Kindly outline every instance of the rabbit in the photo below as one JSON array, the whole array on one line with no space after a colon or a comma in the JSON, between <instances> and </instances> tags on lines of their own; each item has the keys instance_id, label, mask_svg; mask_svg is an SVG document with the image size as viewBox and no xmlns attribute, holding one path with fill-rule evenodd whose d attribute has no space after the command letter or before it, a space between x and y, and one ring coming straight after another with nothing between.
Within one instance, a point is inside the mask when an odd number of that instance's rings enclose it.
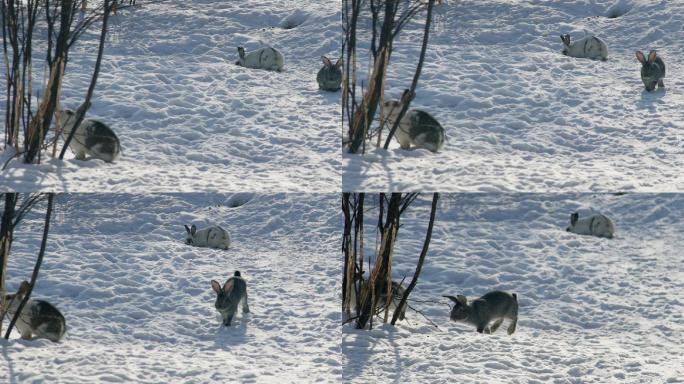
<instances>
[{"instance_id":1,"label":"rabbit","mask_svg":"<svg viewBox=\"0 0 684 384\"><path fill-rule=\"evenodd\" d=\"M455 304L450 313L450 320L457 322L463 322L477 326L477 332L490 334L495 332L499 327L505 318L512 321L507 330L508 335L515 333L518 317L518 307L517 294L500 291L492 291L475 300L468 304L466 297L462 295L452 296L443 296L452 300ZM488 325L491 321L495 321L489 328Z\"/></svg>"},{"instance_id":2,"label":"rabbit","mask_svg":"<svg viewBox=\"0 0 684 384\"><path fill-rule=\"evenodd\" d=\"M319 87L319 89L327 91L336 91L341 88L342 76L342 69L341 71L342 61L341 57L335 64L332 64L331 60L324 56L322 56L322 61L324 65L319 71L317 75L317 80Z\"/></svg>"},{"instance_id":3,"label":"rabbit","mask_svg":"<svg viewBox=\"0 0 684 384\"><path fill-rule=\"evenodd\" d=\"M378 299L378 306L376 314L380 314L383 311L387 304L387 283L376 282L376 295ZM392 312L397 308L406 289L399 283L393 281L391 282L392 290L392 298L389 307ZM404 320L407 307L407 303L405 302L401 309L399 317L400 320ZM356 300L356 294L355 289L352 289L352 306L355 306ZM365 279L360 279L360 289L362 290L367 283Z\"/></svg>"},{"instance_id":4,"label":"rabbit","mask_svg":"<svg viewBox=\"0 0 684 384\"><path fill-rule=\"evenodd\" d=\"M402 119L394 135L402 149L409 149L413 145L414 147L423 148L435 153L442 149L446 140L444 128L439 123L436 119L426 112L415 109L409 109ZM388 101L384 103L384 108L389 126L393 125L402 107L401 101Z\"/></svg>"},{"instance_id":5,"label":"rabbit","mask_svg":"<svg viewBox=\"0 0 684 384\"><path fill-rule=\"evenodd\" d=\"M591 235L599 237L613 238L615 231L613 222L607 217L601 214L597 214L580 220L578 212L575 212L570 215L570 226L566 228L566 231L582 235Z\"/></svg>"},{"instance_id":6,"label":"rabbit","mask_svg":"<svg viewBox=\"0 0 684 384\"><path fill-rule=\"evenodd\" d=\"M561 39L564 45L562 52L564 55L579 58L585 58L606 60L608 55L608 49L606 44L600 39L594 36L587 36L571 44L569 34L561 35Z\"/></svg>"},{"instance_id":7,"label":"rabbit","mask_svg":"<svg viewBox=\"0 0 684 384\"><path fill-rule=\"evenodd\" d=\"M246 54L243 47L238 47L239 59L235 62L236 65L254 69L262 69L279 72L282 70L284 61L282 54L274 48L270 47L264 47Z\"/></svg>"},{"instance_id":8,"label":"rabbit","mask_svg":"<svg viewBox=\"0 0 684 384\"><path fill-rule=\"evenodd\" d=\"M242 313L245 314L250 312L248 304L247 285L245 281L241 276L240 271L235 271L234 276L228 279L222 288L217 280L212 280L211 283L213 289L217 294L215 305L216 310L222 315L222 324L225 326L230 326L233 316L237 311L238 305L242 300Z\"/></svg>"},{"instance_id":9,"label":"rabbit","mask_svg":"<svg viewBox=\"0 0 684 384\"><path fill-rule=\"evenodd\" d=\"M184 225L186 232L186 244L202 247L217 248L227 250L230 245L230 238L228 233L222 228L218 226L213 226L199 230L197 230L194 224L190 228L186 225Z\"/></svg>"},{"instance_id":10,"label":"rabbit","mask_svg":"<svg viewBox=\"0 0 684 384\"><path fill-rule=\"evenodd\" d=\"M647 59L641 51L636 51L636 56L638 60L642 65L641 72L641 78L647 91L651 92L657 87L655 86L664 87L663 79L665 76L665 65L662 59L657 54L655 50L651 50Z\"/></svg>"},{"instance_id":11,"label":"rabbit","mask_svg":"<svg viewBox=\"0 0 684 384\"><path fill-rule=\"evenodd\" d=\"M56 342L60 341L66 333L66 322L64 317L57 308L48 302L41 300L29 299L22 310L20 315L16 323L16 327L20 334L22 339L45 338L51 341ZM9 314L14 315L29 288L29 283L25 281L21 283L19 290L15 294L5 295L5 306L4 310Z\"/></svg>"},{"instance_id":12,"label":"rabbit","mask_svg":"<svg viewBox=\"0 0 684 384\"><path fill-rule=\"evenodd\" d=\"M85 160L87 155L93 158L101 159L106 162L113 162L120 156L121 148L119 140L113 130L103 123L97 120L91 119L83 119L72 139L69 146L76 156L77 160ZM63 130L63 134L67 137L72 130L76 119L75 111L66 109L59 112L58 121Z\"/></svg>"}]
</instances>

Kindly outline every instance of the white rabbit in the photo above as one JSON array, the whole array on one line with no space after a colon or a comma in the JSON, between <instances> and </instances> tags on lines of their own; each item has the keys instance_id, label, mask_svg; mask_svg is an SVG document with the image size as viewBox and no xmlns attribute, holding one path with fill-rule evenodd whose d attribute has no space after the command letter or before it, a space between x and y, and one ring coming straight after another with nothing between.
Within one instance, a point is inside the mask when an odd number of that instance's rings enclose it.
<instances>
[{"instance_id":1,"label":"white rabbit","mask_svg":"<svg viewBox=\"0 0 684 384\"><path fill-rule=\"evenodd\" d=\"M599 237L613 238L615 231L614 224L609 218L604 215L600 214L593 215L587 218L579 220L579 214L576 212L571 214L570 219L570 225L566 230L566 231L582 235L591 235Z\"/></svg>"},{"instance_id":2,"label":"white rabbit","mask_svg":"<svg viewBox=\"0 0 684 384\"><path fill-rule=\"evenodd\" d=\"M608 55L608 49L606 44L600 39L594 36L587 36L571 44L569 33L561 36L561 39L564 45L562 52L565 55L578 58L585 58L606 60Z\"/></svg>"},{"instance_id":3,"label":"white rabbit","mask_svg":"<svg viewBox=\"0 0 684 384\"><path fill-rule=\"evenodd\" d=\"M246 53L243 47L238 47L239 59L235 62L236 65L254 69L262 69L281 72L284 62L283 55L273 47L264 47L248 53Z\"/></svg>"},{"instance_id":4,"label":"white rabbit","mask_svg":"<svg viewBox=\"0 0 684 384\"><path fill-rule=\"evenodd\" d=\"M15 325L20 334L23 339L42 338L46 338L54 342L60 341L66 332L66 322L64 317L57 308L48 302L41 300L29 299L22 310ZM24 280L16 294L6 295L5 299L6 311L11 315L15 314L29 287L29 283Z\"/></svg>"},{"instance_id":5,"label":"white rabbit","mask_svg":"<svg viewBox=\"0 0 684 384\"><path fill-rule=\"evenodd\" d=\"M230 245L230 238L228 233L222 228L218 226L213 226L199 230L197 230L194 224L190 228L186 225L184 225L187 233L186 236L186 244L193 245L200 247L218 248L227 250Z\"/></svg>"}]
</instances>

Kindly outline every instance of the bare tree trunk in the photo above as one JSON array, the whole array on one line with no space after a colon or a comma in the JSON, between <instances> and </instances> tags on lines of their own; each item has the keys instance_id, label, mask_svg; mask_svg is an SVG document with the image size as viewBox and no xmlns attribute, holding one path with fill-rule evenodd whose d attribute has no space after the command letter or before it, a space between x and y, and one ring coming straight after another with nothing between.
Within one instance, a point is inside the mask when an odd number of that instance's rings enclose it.
<instances>
[{"instance_id":1,"label":"bare tree trunk","mask_svg":"<svg viewBox=\"0 0 684 384\"><path fill-rule=\"evenodd\" d=\"M29 287L12 319L6 332L4 338L9 339L10 334L24 307L28 301L32 292L32 290L35 285L43 260L47 243L53 206L54 193L49 193L48 195L43 234L39 252L29 285Z\"/></svg>"},{"instance_id":2,"label":"bare tree trunk","mask_svg":"<svg viewBox=\"0 0 684 384\"><path fill-rule=\"evenodd\" d=\"M111 9L116 6L116 0L111 5L109 0L104 0L104 12L97 56L95 67L87 93L84 102L79 107L76 112L75 118L74 127L78 127L83 120L87 111L90 107L92 98L99 74L102 60L107 29L108 21ZM60 161L63 158L70 143L77 129L72 129L69 134L61 151L59 157Z\"/></svg>"},{"instance_id":3,"label":"bare tree trunk","mask_svg":"<svg viewBox=\"0 0 684 384\"><path fill-rule=\"evenodd\" d=\"M14 230L13 220L18 198L18 193L4 193L4 199L5 203L1 221L0 224L0 315L0 335L2 331L2 320L4 319L4 315L6 288L6 284L5 286L7 265L13 238L13 228Z\"/></svg>"},{"instance_id":4,"label":"bare tree trunk","mask_svg":"<svg viewBox=\"0 0 684 384\"><path fill-rule=\"evenodd\" d=\"M358 316L357 323L357 328L364 329L370 320L371 323L370 328L372 328L372 318L376 311L380 292L382 291L382 284L386 284L386 280L389 274L391 284L391 265L394 245L399 227L399 220L402 197L401 193L392 193L387 208L387 216L381 239L381 243L380 248L376 256L375 265L360 294L361 310ZM379 204L384 204L382 198Z\"/></svg>"},{"instance_id":5,"label":"bare tree trunk","mask_svg":"<svg viewBox=\"0 0 684 384\"><path fill-rule=\"evenodd\" d=\"M40 152L55 112L58 97L65 71L70 41L71 28L78 5L72 0L61 0L61 6L59 16L59 29L56 39L54 56L48 51L48 60L50 73L47 87L44 91L44 96L35 115L28 124L25 141L24 163L40 162ZM50 31L54 27L55 19L49 19L49 2L46 1L45 6Z\"/></svg>"},{"instance_id":6,"label":"bare tree trunk","mask_svg":"<svg viewBox=\"0 0 684 384\"><path fill-rule=\"evenodd\" d=\"M396 309L392 318L391 324L394 325L399 317L401 310L400 310L405 304L410 294L417 283L425 258L427 254L432 234L436 214L438 199L439 201L439 193L434 193L433 196L432 204L429 222L425 240L423 246L413 277L411 282L405 291Z\"/></svg>"},{"instance_id":7,"label":"bare tree trunk","mask_svg":"<svg viewBox=\"0 0 684 384\"><path fill-rule=\"evenodd\" d=\"M374 117L383 87L386 70L391 55L394 21L398 7L398 1L385 1L385 9L379 43L379 48L370 79L368 88L362 100L361 105L355 113L351 122L349 134L350 142L350 152L357 153L365 145L366 135Z\"/></svg>"},{"instance_id":8,"label":"bare tree trunk","mask_svg":"<svg viewBox=\"0 0 684 384\"><path fill-rule=\"evenodd\" d=\"M401 121L409 107L410 103L415 98L415 91L422 69L427 48L432 17L432 13L435 1L436 0L428 0L427 13L423 40L418 64L413 79L410 90L405 91L402 97L402 107L399 114L389 132L384 145L384 149L387 149Z\"/></svg>"}]
</instances>

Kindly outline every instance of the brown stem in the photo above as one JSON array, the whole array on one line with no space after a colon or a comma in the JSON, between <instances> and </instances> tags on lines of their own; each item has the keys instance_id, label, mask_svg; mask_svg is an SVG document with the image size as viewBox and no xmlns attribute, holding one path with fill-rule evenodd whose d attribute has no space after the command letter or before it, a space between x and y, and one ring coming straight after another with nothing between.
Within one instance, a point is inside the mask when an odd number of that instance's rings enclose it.
<instances>
[{"instance_id":1,"label":"brown stem","mask_svg":"<svg viewBox=\"0 0 684 384\"><path fill-rule=\"evenodd\" d=\"M439 198L439 193L434 193L433 198L429 222L426 236L420 256L411 282L405 291L396 309L392 318L391 324L394 325L399 317L401 311L400 310L406 302L410 294L417 283L425 258L427 254L430 242L435 219L437 207L437 203Z\"/></svg>"},{"instance_id":2,"label":"brown stem","mask_svg":"<svg viewBox=\"0 0 684 384\"><path fill-rule=\"evenodd\" d=\"M9 325L4 337L5 339L9 339L11 332L23 309L30 297L32 290L35 285L43 260L45 252L49 231L53 205L54 193L48 193L47 206L43 234L40 249L27 291L22 300Z\"/></svg>"},{"instance_id":3,"label":"brown stem","mask_svg":"<svg viewBox=\"0 0 684 384\"><path fill-rule=\"evenodd\" d=\"M404 96L402 98L402 107L399 114L394 122L392 127L387 137L383 148L386 150L399 125L401 120L404 116L409 107L410 103L414 98L417 85L422 69L428 44L429 34L432 17L432 12L435 0L429 0L427 8L427 14L421 51L419 60L410 89L404 92Z\"/></svg>"},{"instance_id":4,"label":"brown stem","mask_svg":"<svg viewBox=\"0 0 684 384\"><path fill-rule=\"evenodd\" d=\"M109 0L104 0L104 11L102 28L100 37L97 57L95 67L87 93L84 102L79 107L76 112L73 128L70 132L60 153L59 160L63 159L67 149L77 130L76 128L80 125L83 120L88 109L90 108L91 100L99 74L102 60L106 35L109 16L112 7Z\"/></svg>"}]
</instances>

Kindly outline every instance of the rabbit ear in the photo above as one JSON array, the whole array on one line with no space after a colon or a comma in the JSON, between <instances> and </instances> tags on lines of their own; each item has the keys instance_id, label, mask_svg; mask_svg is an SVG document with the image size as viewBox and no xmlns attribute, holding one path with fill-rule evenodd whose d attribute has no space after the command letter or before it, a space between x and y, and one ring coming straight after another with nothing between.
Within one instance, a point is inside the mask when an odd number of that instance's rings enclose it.
<instances>
[{"instance_id":1,"label":"rabbit ear","mask_svg":"<svg viewBox=\"0 0 684 384\"><path fill-rule=\"evenodd\" d=\"M644 56L642 52L640 51L636 51L635 55L639 62L643 63L642 64L646 61Z\"/></svg>"},{"instance_id":2,"label":"rabbit ear","mask_svg":"<svg viewBox=\"0 0 684 384\"><path fill-rule=\"evenodd\" d=\"M565 34L560 36L561 39L564 44L569 46L570 44L570 36L569 34Z\"/></svg>"},{"instance_id":3,"label":"rabbit ear","mask_svg":"<svg viewBox=\"0 0 684 384\"><path fill-rule=\"evenodd\" d=\"M444 295L442 296L450 299L450 300L454 302L458 302L457 298L453 296L448 295Z\"/></svg>"},{"instance_id":4,"label":"rabbit ear","mask_svg":"<svg viewBox=\"0 0 684 384\"><path fill-rule=\"evenodd\" d=\"M330 59L329 59L325 56L321 56L321 59L324 65L327 66L332 66Z\"/></svg>"},{"instance_id":5,"label":"rabbit ear","mask_svg":"<svg viewBox=\"0 0 684 384\"><path fill-rule=\"evenodd\" d=\"M343 63L342 60L342 58L339 58L335 64L334 66L337 68L341 68Z\"/></svg>"},{"instance_id":6,"label":"rabbit ear","mask_svg":"<svg viewBox=\"0 0 684 384\"><path fill-rule=\"evenodd\" d=\"M240 58L244 58L245 56L245 52L244 48L240 46L241 47L237 47L237 48L239 55Z\"/></svg>"},{"instance_id":7,"label":"rabbit ear","mask_svg":"<svg viewBox=\"0 0 684 384\"><path fill-rule=\"evenodd\" d=\"M468 304L467 303L467 300L465 296L461 295L457 295L457 297L445 295L442 297L446 297L453 301L454 303L458 303L464 305Z\"/></svg>"},{"instance_id":8,"label":"rabbit ear","mask_svg":"<svg viewBox=\"0 0 684 384\"><path fill-rule=\"evenodd\" d=\"M224 285L223 287L223 291L227 293L231 291L233 288L235 279L228 279Z\"/></svg>"},{"instance_id":9,"label":"rabbit ear","mask_svg":"<svg viewBox=\"0 0 684 384\"><path fill-rule=\"evenodd\" d=\"M211 283L213 289L216 293L220 293L221 287L220 288L220 283L215 280L212 280Z\"/></svg>"},{"instance_id":10,"label":"rabbit ear","mask_svg":"<svg viewBox=\"0 0 684 384\"><path fill-rule=\"evenodd\" d=\"M657 55L655 50L651 50L648 57L648 61L651 65L654 62L657 56Z\"/></svg>"},{"instance_id":11,"label":"rabbit ear","mask_svg":"<svg viewBox=\"0 0 684 384\"><path fill-rule=\"evenodd\" d=\"M571 214L570 219L571 226L573 226L577 223L579 216L580 215L576 212L575 212Z\"/></svg>"},{"instance_id":12,"label":"rabbit ear","mask_svg":"<svg viewBox=\"0 0 684 384\"><path fill-rule=\"evenodd\" d=\"M196 225L193 224L190 229L190 233L191 235L195 235L196 231Z\"/></svg>"},{"instance_id":13,"label":"rabbit ear","mask_svg":"<svg viewBox=\"0 0 684 384\"><path fill-rule=\"evenodd\" d=\"M191 232L190 228L186 225L184 225L185 228L187 233L190 234Z\"/></svg>"}]
</instances>

